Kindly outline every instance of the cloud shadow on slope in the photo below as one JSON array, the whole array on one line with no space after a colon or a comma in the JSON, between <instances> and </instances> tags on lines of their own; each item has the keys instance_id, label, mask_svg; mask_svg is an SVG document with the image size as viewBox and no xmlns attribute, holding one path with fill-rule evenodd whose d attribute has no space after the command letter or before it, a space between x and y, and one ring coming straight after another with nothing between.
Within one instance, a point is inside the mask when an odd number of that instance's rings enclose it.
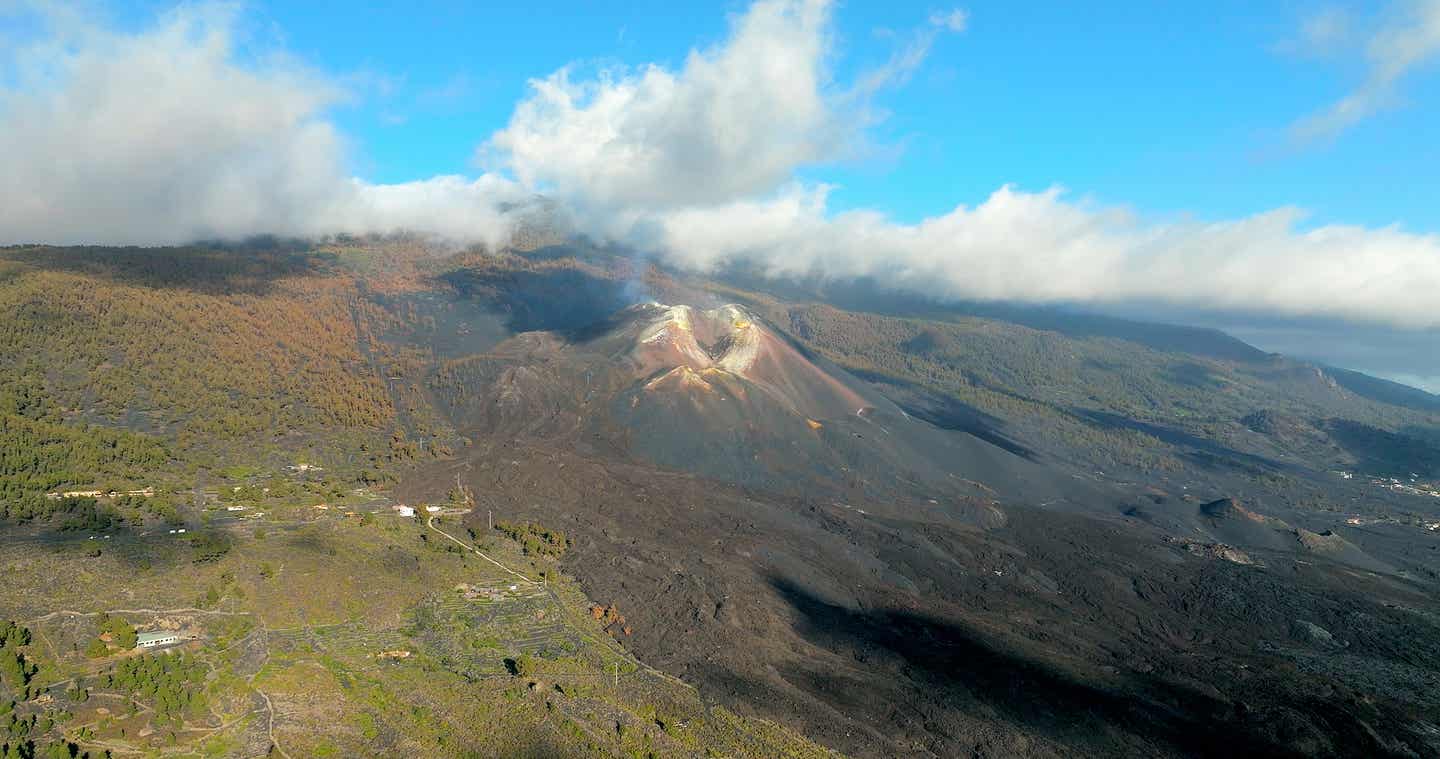
<instances>
[{"instance_id":1,"label":"cloud shadow on slope","mask_svg":"<svg viewBox=\"0 0 1440 759\"><path fill-rule=\"evenodd\" d=\"M243 294L264 295L280 280L323 272L328 265L323 257L307 253L306 247L278 241L259 240L244 244L149 248L23 246L0 251L0 259L7 259L38 270L73 273L123 285L161 290L176 289L211 295Z\"/></svg>"},{"instance_id":2,"label":"cloud shadow on slope","mask_svg":"<svg viewBox=\"0 0 1440 759\"><path fill-rule=\"evenodd\" d=\"M513 332L548 331L577 334L609 319L619 310L633 303L634 297L622 281L598 276L578 268L558 267L539 271L523 270L488 270L460 269L441 276L464 296L482 301L503 314L508 328Z\"/></svg>"}]
</instances>

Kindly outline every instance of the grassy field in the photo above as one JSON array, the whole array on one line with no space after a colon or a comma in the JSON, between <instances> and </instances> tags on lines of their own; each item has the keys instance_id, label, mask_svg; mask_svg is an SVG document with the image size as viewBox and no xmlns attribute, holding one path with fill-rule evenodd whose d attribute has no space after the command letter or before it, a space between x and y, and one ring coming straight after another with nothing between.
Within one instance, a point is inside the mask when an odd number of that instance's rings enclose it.
<instances>
[{"instance_id":1,"label":"grassy field","mask_svg":"<svg viewBox=\"0 0 1440 759\"><path fill-rule=\"evenodd\" d=\"M32 632L24 653L38 666L28 693L17 695L16 715L37 717L25 740L40 746L65 741L92 755L135 756L494 756L826 756L830 753L775 725L705 706L691 687L634 661L590 611L591 604L551 559L523 556L522 546L501 536L477 536L487 553L476 553L469 534L455 521L402 518L382 510L361 521L336 510L307 520L238 520L175 534L163 529L113 533L111 538L36 533L0 544L6 591L0 599L0 619L14 619ZM188 639L160 654L111 649L96 657L97 635L118 621L141 630L169 629ZM160 689L122 685L114 674L155 658L174 666L187 662L200 674L179 683L174 699Z\"/></svg>"}]
</instances>

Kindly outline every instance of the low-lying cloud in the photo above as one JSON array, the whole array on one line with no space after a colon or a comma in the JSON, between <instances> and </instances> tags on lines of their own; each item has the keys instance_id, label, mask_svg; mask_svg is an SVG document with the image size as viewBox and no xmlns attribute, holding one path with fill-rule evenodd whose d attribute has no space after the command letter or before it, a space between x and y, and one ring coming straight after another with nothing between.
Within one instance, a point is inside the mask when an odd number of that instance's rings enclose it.
<instances>
[{"instance_id":1,"label":"low-lying cloud","mask_svg":"<svg viewBox=\"0 0 1440 759\"><path fill-rule=\"evenodd\" d=\"M825 0L762 0L732 19L724 41L692 52L678 68L649 65L584 73L570 65L535 81L505 127L476 139L484 173L378 186L350 176L346 142L326 114L345 94L334 82L283 57L245 55L232 15L191 5L138 34L67 28L53 39L12 53L18 72L0 93L0 139L7 170L0 174L0 242L169 243L267 233L305 236L404 229L493 245L508 237L516 207L541 194L564 205L578 233L634 247L700 269L739 259L755 261L771 273L874 277L899 288L945 297L1102 304L1162 301L1209 309L1326 317L1409 327L1440 326L1440 313L1426 305L1440 286L1440 238L1389 228L1305 225L1301 210L1282 208L1235 220L1148 220L1126 209L1075 200L1057 187L1033 192L1003 186L981 202L915 223L900 223L875 210L830 211L828 197L839 189L799 179L809 169L863 154L874 93L903 82L941 37L968 32L970 16L956 9L924 18L887 64L843 82L833 78L832 6Z\"/></svg>"},{"instance_id":2,"label":"low-lying cloud","mask_svg":"<svg viewBox=\"0 0 1440 759\"><path fill-rule=\"evenodd\" d=\"M943 297L1096 304L1161 301L1203 309L1270 312L1293 316L1328 316L1417 328L1440 324L1429 295L1440 285L1440 237L1411 235L1398 230L1332 225L1301 231L1302 212L1287 208L1232 221L1146 223L1125 210L1069 202L1058 188L1032 194L1004 186L976 207L963 206L916 224L898 224L871 210L828 214L824 190L795 186L771 199L665 213L646 220L660 231L653 245L696 267L739 257L750 258L774 274L819 273L840 277L868 275L901 288Z\"/></svg>"}]
</instances>

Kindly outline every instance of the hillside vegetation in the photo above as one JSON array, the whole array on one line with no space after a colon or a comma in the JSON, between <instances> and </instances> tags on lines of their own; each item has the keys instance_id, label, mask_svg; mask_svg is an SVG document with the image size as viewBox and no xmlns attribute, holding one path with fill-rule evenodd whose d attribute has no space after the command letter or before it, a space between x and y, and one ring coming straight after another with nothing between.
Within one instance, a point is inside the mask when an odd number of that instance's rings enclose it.
<instances>
[{"instance_id":1,"label":"hillside vegetation","mask_svg":"<svg viewBox=\"0 0 1440 759\"><path fill-rule=\"evenodd\" d=\"M1253 351L1221 336L1117 322L1066 324L1015 317L1049 330L933 306L907 314L883 298L869 311L860 297L849 311L809 299L798 288L771 288L785 296L713 282L685 284L685 278L579 245L527 255L436 252L417 241L395 238L221 248L128 249L20 247L0 251L0 466L0 484L12 517L45 512L39 494L69 487L140 485L159 474L189 477L198 466L216 469L302 460L325 463L338 476L374 484L423 459L451 456L466 443L456 431L497 412L457 401L457 384L456 366L490 365L489 348L516 330L580 330L647 292L669 298L745 301L804 347L868 381L913 415L941 427L994 426L1026 448L1127 477L1202 470L1281 489L1292 486L1291 467L1440 476L1440 413L1418 392Z\"/></svg>"},{"instance_id":2,"label":"hillside vegetation","mask_svg":"<svg viewBox=\"0 0 1440 759\"><path fill-rule=\"evenodd\" d=\"M16 703L7 748L219 755L627 755L828 756L794 731L859 755L1223 754L1237 746L1323 756L1329 746L1429 746L1434 640L1440 409L1419 391L1258 352L1220 333L851 297L837 302L793 284L730 281L665 270L579 243L484 255L397 238L154 249L0 248L0 566L8 580L0 615L36 632L34 642L8 644L0 678ZM135 630L186 632L184 659L143 659L131 649ZM664 308L620 309L650 300L705 309L741 303L715 335ZM742 328L755 363L707 366L740 345ZM662 345L692 348L688 375ZM647 663L701 685L698 693Z\"/></svg>"},{"instance_id":3,"label":"hillside vegetation","mask_svg":"<svg viewBox=\"0 0 1440 759\"><path fill-rule=\"evenodd\" d=\"M161 474L185 475L198 466L219 468L302 458L329 463L373 480L386 470L430 452L431 440L445 431L426 427L424 440L412 440L384 377L386 352L372 349L371 323L389 314L362 295L358 267L374 266L363 256L352 262L334 253L302 249L112 249L27 247L0 250L0 486L0 490L21 516L35 509L34 496L62 486L135 487ZM401 281L381 271L375 281L400 287Z\"/></svg>"},{"instance_id":4,"label":"hillside vegetation","mask_svg":"<svg viewBox=\"0 0 1440 759\"><path fill-rule=\"evenodd\" d=\"M475 540L517 575L441 535L466 535L456 524L437 529L383 512L358 520L338 517L265 523L273 532L241 526L207 532L205 543L224 542L221 552L159 535L121 535L98 552L82 537L48 541L43 552L30 543L0 541L7 591L0 598L0 752L13 747L12 756L264 756L669 757L715 754L746 759L823 759L836 756L782 726L703 704L692 687L641 665L619 647L589 602L549 559L528 560L510 540L480 536ZM159 649L137 649L137 629L170 632L180 641Z\"/></svg>"},{"instance_id":5,"label":"hillside vegetation","mask_svg":"<svg viewBox=\"0 0 1440 759\"><path fill-rule=\"evenodd\" d=\"M1103 469L1119 469L1136 474L1176 471L1188 464L1213 467L1217 455L1230 467L1253 476L1277 473L1284 465L1440 476L1432 455L1440 451L1440 413L1425 405L1388 403L1349 390L1324 369L1276 356L1236 360L1169 351L1112 336L1078 337L985 318L942 312L923 317L842 310L822 303L789 304L761 294L718 287L723 294L749 299L801 344L870 381L915 414L943 426L949 416L983 414L1005 423L1007 431L1032 446ZM1248 422L1260 417L1280 421L1281 428L1259 429Z\"/></svg>"}]
</instances>

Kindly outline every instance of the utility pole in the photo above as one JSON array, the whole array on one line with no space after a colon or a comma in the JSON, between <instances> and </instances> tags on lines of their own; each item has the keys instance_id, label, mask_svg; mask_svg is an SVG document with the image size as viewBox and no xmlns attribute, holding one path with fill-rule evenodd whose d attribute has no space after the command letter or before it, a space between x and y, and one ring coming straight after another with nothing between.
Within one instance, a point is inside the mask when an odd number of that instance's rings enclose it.
<instances>
[{"instance_id":1,"label":"utility pole","mask_svg":"<svg viewBox=\"0 0 1440 759\"><path fill-rule=\"evenodd\" d=\"M462 504L468 509L472 509L477 505L472 491L461 483L461 474L457 472L455 478L455 491L458 495Z\"/></svg>"},{"instance_id":2,"label":"utility pole","mask_svg":"<svg viewBox=\"0 0 1440 759\"><path fill-rule=\"evenodd\" d=\"M618 661L612 665L614 674L614 687L618 692Z\"/></svg>"},{"instance_id":3,"label":"utility pole","mask_svg":"<svg viewBox=\"0 0 1440 759\"><path fill-rule=\"evenodd\" d=\"M488 531L493 532L494 528L493 525L493 510L487 510L487 527Z\"/></svg>"}]
</instances>

